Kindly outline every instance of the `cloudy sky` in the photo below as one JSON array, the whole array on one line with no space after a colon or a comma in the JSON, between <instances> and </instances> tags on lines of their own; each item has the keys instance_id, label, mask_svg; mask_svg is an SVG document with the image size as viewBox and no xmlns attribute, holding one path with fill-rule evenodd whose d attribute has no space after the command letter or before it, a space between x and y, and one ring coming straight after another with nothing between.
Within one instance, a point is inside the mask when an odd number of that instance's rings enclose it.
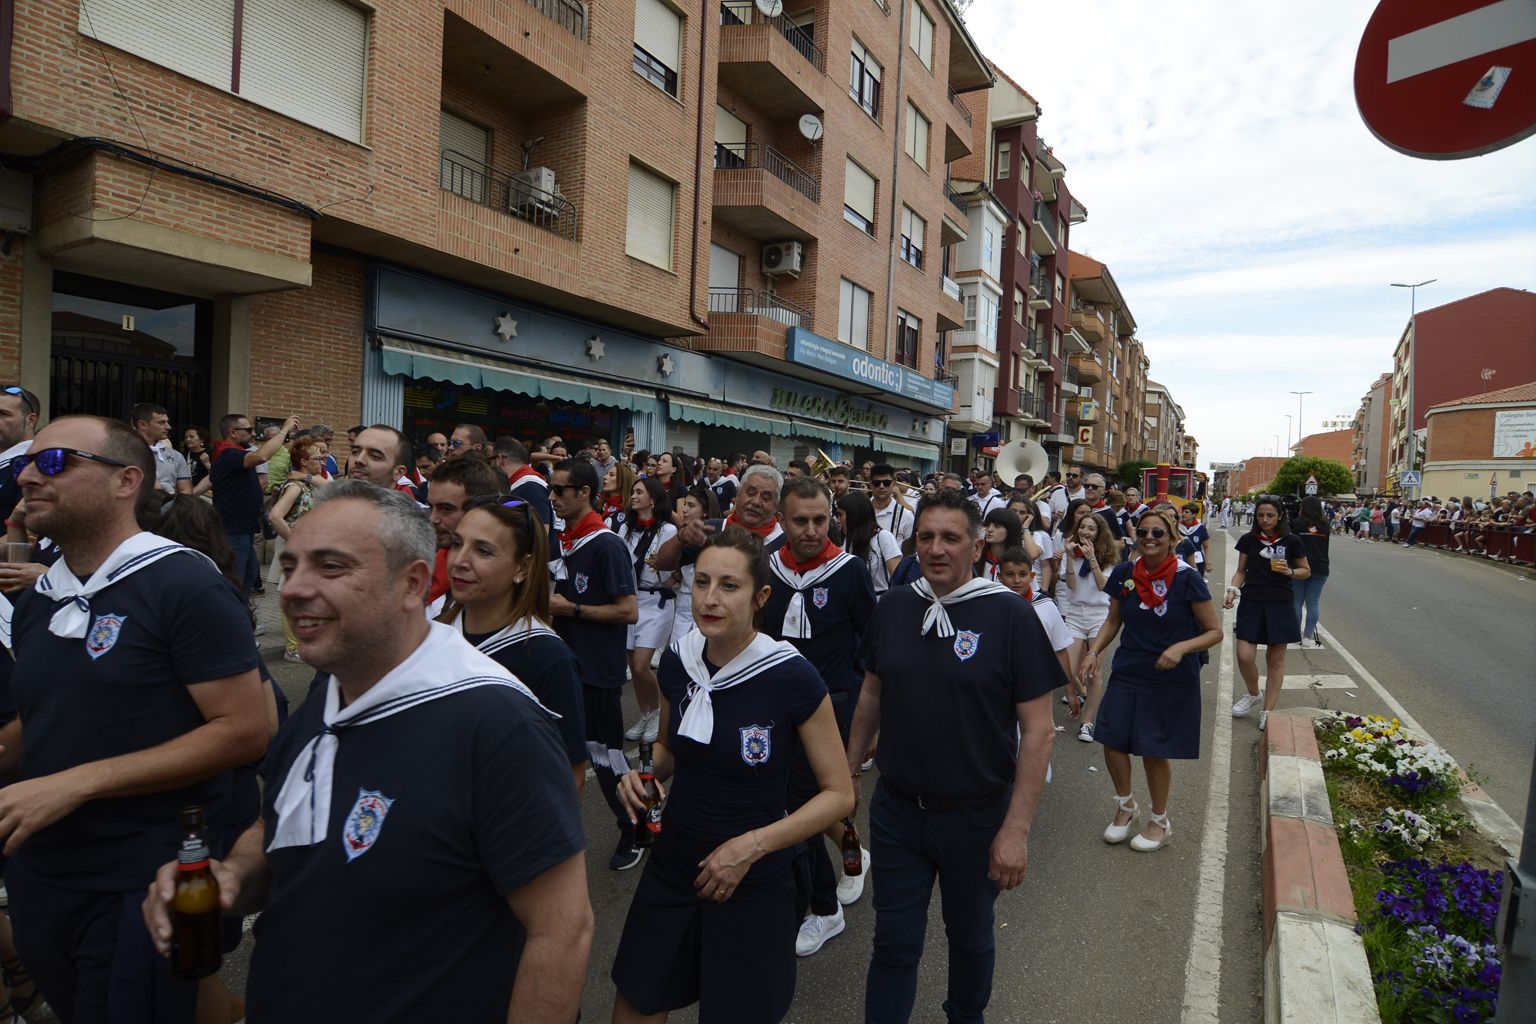
<instances>
[{"instance_id":1,"label":"cloudy sky","mask_svg":"<svg viewBox=\"0 0 1536 1024\"><path fill-rule=\"evenodd\" d=\"M1067 182L1091 215L1073 230L1072 247L1107 263L1131 306L1156 379L1170 387L1200 445L1200 462L1234 461L1286 447L1287 415L1297 415L1296 390L1305 390L1303 432L1317 432L1325 419L1351 416L1375 376L1391 369L1391 354L1409 315L1409 291L1388 284L1439 279L1417 293L1421 311L1495 286L1536 289L1536 137L1482 158L1442 162L1411 159L1386 148L1367 131L1355 107L1352 75L1356 49L1376 0L1291 0L1277 4L1198 0L1163 6L1139 0L1090 0L1044 8L1016 0L975 0L966 22L994 60L1042 104L1041 134L1067 166Z\"/></svg>"}]
</instances>

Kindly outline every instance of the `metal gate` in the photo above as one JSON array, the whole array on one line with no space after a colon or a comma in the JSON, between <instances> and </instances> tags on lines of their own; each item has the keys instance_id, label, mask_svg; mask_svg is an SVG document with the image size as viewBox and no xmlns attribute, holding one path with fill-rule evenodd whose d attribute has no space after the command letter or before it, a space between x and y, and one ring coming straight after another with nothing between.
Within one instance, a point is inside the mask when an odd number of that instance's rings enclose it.
<instances>
[{"instance_id":1,"label":"metal gate","mask_svg":"<svg viewBox=\"0 0 1536 1024\"><path fill-rule=\"evenodd\" d=\"M50 417L86 413L124 421L131 407L143 401L165 406L175 429L171 441L179 447L180 432L190 425L213 426L200 421L209 406L207 374L201 366L62 348L56 344L51 352Z\"/></svg>"}]
</instances>

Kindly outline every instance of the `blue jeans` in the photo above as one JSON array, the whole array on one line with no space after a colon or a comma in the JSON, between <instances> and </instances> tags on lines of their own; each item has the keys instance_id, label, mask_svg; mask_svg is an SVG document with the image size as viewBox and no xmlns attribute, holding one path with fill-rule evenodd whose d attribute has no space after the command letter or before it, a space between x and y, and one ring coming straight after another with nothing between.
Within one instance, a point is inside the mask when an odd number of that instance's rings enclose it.
<instances>
[{"instance_id":1,"label":"blue jeans","mask_svg":"<svg viewBox=\"0 0 1536 1024\"><path fill-rule=\"evenodd\" d=\"M871 856L874 879L875 935L865 994L865 1024L905 1024L912 1016L933 884L937 876L949 949L947 997L942 1007L950 1024L982 1024L992 988L995 957L994 905L999 889L988 877L991 846L1010 804L1008 795L982 808L946 812L926 811L880 784L875 791L870 808Z\"/></svg>"},{"instance_id":2,"label":"blue jeans","mask_svg":"<svg viewBox=\"0 0 1536 1024\"><path fill-rule=\"evenodd\" d=\"M1327 576L1312 576L1303 580L1292 580L1293 600L1297 618L1302 627L1302 638L1313 637L1320 617L1320 595L1328 579Z\"/></svg>"},{"instance_id":3,"label":"blue jeans","mask_svg":"<svg viewBox=\"0 0 1536 1024\"><path fill-rule=\"evenodd\" d=\"M234 574L240 579L247 596L255 589L260 578L260 568L254 547L252 534L232 535L226 534L235 557Z\"/></svg>"}]
</instances>

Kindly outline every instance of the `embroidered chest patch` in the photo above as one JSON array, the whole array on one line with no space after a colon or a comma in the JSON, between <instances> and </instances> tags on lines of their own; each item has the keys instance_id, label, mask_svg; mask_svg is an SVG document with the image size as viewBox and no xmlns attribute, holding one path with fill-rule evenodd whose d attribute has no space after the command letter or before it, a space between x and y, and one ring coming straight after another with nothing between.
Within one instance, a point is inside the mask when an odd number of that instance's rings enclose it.
<instances>
[{"instance_id":1,"label":"embroidered chest patch","mask_svg":"<svg viewBox=\"0 0 1536 1024\"><path fill-rule=\"evenodd\" d=\"M379 836L386 817L394 801L378 791L360 789L358 797L345 822L342 832L342 843L349 863L372 848Z\"/></svg>"},{"instance_id":2,"label":"embroidered chest patch","mask_svg":"<svg viewBox=\"0 0 1536 1024\"><path fill-rule=\"evenodd\" d=\"M819 609L823 609L827 606L829 598L829 592L827 587L815 587L812 594L814 606Z\"/></svg>"},{"instance_id":3,"label":"embroidered chest patch","mask_svg":"<svg viewBox=\"0 0 1536 1024\"><path fill-rule=\"evenodd\" d=\"M87 653L95 661L111 650L117 641L127 617L119 613L107 613L96 617L86 635L85 642Z\"/></svg>"},{"instance_id":4,"label":"embroidered chest patch","mask_svg":"<svg viewBox=\"0 0 1536 1024\"><path fill-rule=\"evenodd\" d=\"M742 760L751 767L766 763L771 755L771 732L769 728L754 724L740 729L740 748Z\"/></svg>"},{"instance_id":5,"label":"embroidered chest patch","mask_svg":"<svg viewBox=\"0 0 1536 1024\"><path fill-rule=\"evenodd\" d=\"M959 630L956 635L953 646L954 653L960 661L966 661L973 657L978 651L982 633L973 631Z\"/></svg>"},{"instance_id":6,"label":"embroidered chest patch","mask_svg":"<svg viewBox=\"0 0 1536 1024\"><path fill-rule=\"evenodd\" d=\"M578 594L582 594L586 593L589 583L589 575L581 572L574 575L574 588Z\"/></svg>"},{"instance_id":7,"label":"embroidered chest patch","mask_svg":"<svg viewBox=\"0 0 1536 1024\"><path fill-rule=\"evenodd\" d=\"M1154 593L1160 597L1165 597L1168 591L1167 582L1161 579L1157 579L1152 582L1152 589Z\"/></svg>"}]
</instances>

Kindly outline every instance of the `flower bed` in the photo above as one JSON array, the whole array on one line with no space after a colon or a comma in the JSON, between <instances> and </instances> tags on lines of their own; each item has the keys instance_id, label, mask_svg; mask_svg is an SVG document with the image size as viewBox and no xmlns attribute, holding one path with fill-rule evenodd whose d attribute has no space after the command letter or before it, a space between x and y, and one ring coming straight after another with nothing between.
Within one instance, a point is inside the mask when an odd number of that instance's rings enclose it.
<instances>
[{"instance_id":1,"label":"flower bed","mask_svg":"<svg viewBox=\"0 0 1536 1024\"><path fill-rule=\"evenodd\" d=\"M1314 723L1343 858L1351 886L1383 1024L1444 1021L1459 1024L1493 1020L1502 966L1493 931L1502 885L1499 850L1476 831L1458 807L1464 777L1450 756L1404 730L1396 720L1336 713Z\"/></svg>"}]
</instances>

